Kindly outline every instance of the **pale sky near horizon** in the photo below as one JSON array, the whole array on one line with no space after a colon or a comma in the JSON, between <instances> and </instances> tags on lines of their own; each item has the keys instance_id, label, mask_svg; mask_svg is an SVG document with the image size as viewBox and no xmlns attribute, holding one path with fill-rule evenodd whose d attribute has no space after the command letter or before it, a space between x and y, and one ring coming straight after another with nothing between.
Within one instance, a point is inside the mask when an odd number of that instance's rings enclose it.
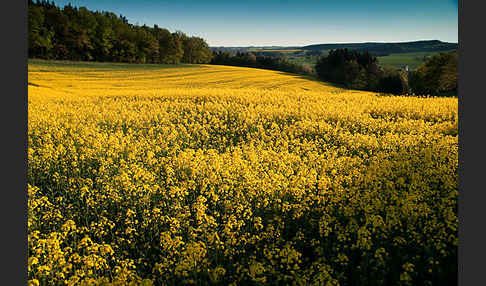
<instances>
[{"instance_id":1,"label":"pale sky near horizon","mask_svg":"<svg viewBox=\"0 0 486 286\"><path fill-rule=\"evenodd\" d=\"M326 1L308 0L292 1L288 0L244 1L229 1L215 0L211 1L183 0L176 1L160 0L117 1L109 0L54 0L55 4L62 7L70 3L74 6L83 6L94 11L109 11L126 17L130 23L151 26L155 24L172 32L179 30L191 36L198 36L204 38L210 46L298 46L325 43L368 42L397 42L421 40L437 40L458 43L458 7L457 0L410 0L406 1L396 0L358 0Z\"/></svg>"}]
</instances>

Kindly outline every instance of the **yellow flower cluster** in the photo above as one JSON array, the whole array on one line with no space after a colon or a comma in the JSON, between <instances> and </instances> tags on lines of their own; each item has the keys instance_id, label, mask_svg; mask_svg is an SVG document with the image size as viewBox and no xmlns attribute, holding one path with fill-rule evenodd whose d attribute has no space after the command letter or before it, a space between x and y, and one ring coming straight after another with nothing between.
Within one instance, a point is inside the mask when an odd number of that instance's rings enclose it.
<instances>
[{"instance_id":1,"label":"yellow flower cluster","mask_svg":"<svg viewBox=\"0 0 486 286\"><path fill-rule=\"evenodd\" d=\"M29 63L28 123L28 285L179 285L183 284L246 285L270 284L287 285L375 285L446 284L457 276L457 169L458 165L457 98L391 97L343 89L297 76L265 70L218 66L187 66L178 68L120 69L115 65L80 66L58 63Z\"/></svg>"}]
</instances>

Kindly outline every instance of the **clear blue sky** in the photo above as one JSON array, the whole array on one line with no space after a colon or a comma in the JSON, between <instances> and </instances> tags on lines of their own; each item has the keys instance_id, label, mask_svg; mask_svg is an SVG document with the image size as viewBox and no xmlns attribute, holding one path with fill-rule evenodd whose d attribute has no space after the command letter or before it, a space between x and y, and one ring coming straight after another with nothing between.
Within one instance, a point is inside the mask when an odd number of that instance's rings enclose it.
<instances>
[{"instance_id":1,"label":"clear blue sky","mask_svg":"<svg viewBox=\"0 0 486 286\"><path fill-rule=\"evenodd\" d=\"M77 6L84 6L91 10L108 11L125 16L130 23L151 26L156 24L173 32L179 30L191 36L198 36L204 38L210 46L297 46L322 43L368 42L393 42L436 39L448 42L458 42L458 19L457 0L340 0L336 1L316 0L263 0L259 1L183 0L172 1L166 0L140 0L134 1L114 0L55 0L55 4L62 7L68 3Z\"/></svg>"}]
</instances>

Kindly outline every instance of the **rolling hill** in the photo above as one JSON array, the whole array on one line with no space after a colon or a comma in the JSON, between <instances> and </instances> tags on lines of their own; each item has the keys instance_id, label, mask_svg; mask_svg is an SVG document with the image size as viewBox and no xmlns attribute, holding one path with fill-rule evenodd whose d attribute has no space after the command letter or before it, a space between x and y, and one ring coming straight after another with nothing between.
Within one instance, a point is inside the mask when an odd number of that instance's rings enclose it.
<instances>
[{"instance_id":1,"label":"rolling hill","mask_svg":"<svg viewBox=\"0 0 486 286\"><path fill-rule=\"evenodd\" d=\"M406 53L427 52L444 51L453 50L458 48L458 43L452 43L444 42L437 40L428 40L424 41L403 42L391 43L381 43L377 42L359 43L328 44L318 44L301 47L301 49L315 51L324 51L333 49L344 48L354 50L367 51L377 56L385 56L394 53Z\"/></svg>"}]
</instances>

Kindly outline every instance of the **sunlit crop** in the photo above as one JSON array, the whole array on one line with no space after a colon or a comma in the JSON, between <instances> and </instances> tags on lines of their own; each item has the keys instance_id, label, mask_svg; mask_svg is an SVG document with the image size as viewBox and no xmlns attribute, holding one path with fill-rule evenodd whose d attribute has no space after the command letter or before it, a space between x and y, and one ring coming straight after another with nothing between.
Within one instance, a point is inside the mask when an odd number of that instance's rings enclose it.
<instances>
[{"instance_id":1,"label":"sunlit crop","mask_svg":"<svg viewBox=\"0 0 486 286\"><path fill-rule=\"evenodd\" d=\"M457 276L457 169L458 165L457 98L388 97L365 92L345 90L298 76L265 70L217 66L185 66L181 67L93 65L46 64L35 62L29 64L28 113L28 285L178 285L182 284L257 285L442 285Z\"/></svg>"}]
</instances>

